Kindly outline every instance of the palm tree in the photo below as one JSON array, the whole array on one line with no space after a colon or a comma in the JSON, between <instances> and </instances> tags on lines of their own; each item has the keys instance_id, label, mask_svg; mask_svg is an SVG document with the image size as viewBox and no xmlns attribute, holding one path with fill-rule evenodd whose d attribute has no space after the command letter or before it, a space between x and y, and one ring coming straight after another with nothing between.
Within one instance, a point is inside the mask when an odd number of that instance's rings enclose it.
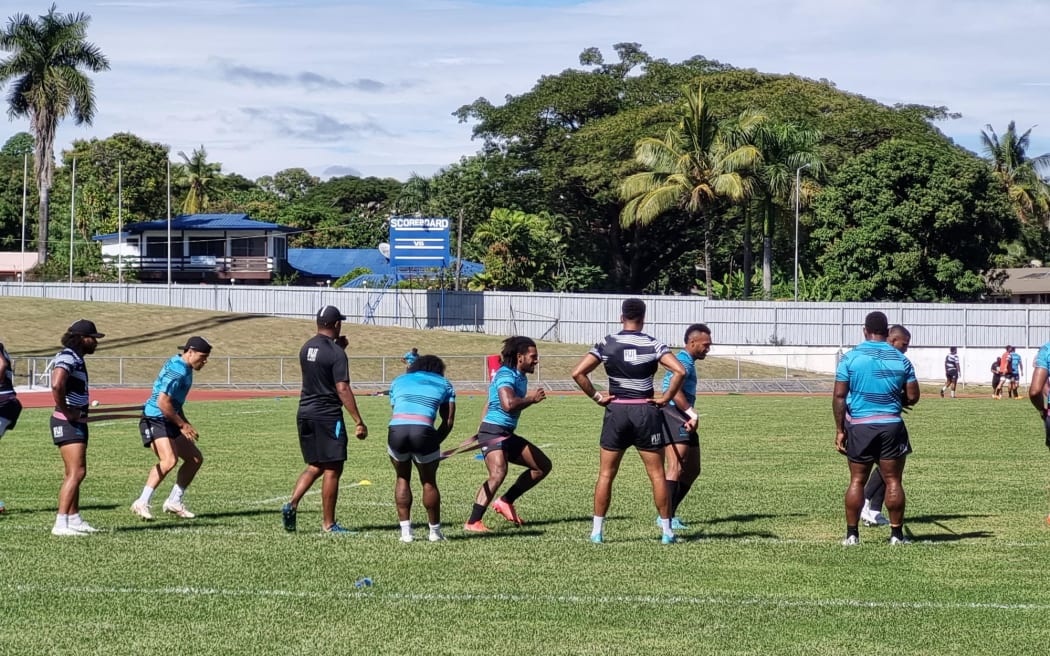
<instances>
[{"instance_id":1,"label":"palm tree","mask_svg":"<svg viewBox=\"0 0 1050 656\"><path fill-rule=\"evenodd\" d=\"M423 177L412 171L407 181L401 187L396 203L396 211L400 213L410 212L417 214L423 214L429 212L432 204L433 186L430 178Z\"/></svg>"},{"instance_id":2,"label":"palm tree","mask_svg":"<svg viewBox=\"0 0 1050 656\"><path fill-rule=\"evenodd\" d=\"M182 214L197 214L207 211L209 203L209 194L221 170L221 164L207 162L207 154L203 145L198 149L194 149L191 156L187 156L182 150L178 154L183 161L175 184L188 190L182 205Z\"/></svg>"},{"instance_id":3,"label":"palm tree","mask_svg":"<svg viewBox=\"0 0 1050 656\"><path fill-rule=\"evenodd\" d=\"M822 177L824 169L823 162L815 150L822 138L821 132L788 123L766 123L757 134L757 144L761 152L761 162L756 172L763 194L764 217L763 222L763 255L762 259L763 293L768 298L772 292L773 247L777 218L782 209L793 206L796 192L795 186L796 172L803 168L814 177Z\"/></svg>"},{"instance_id":4,"label":"palm tree","mask_svg":"<svg viewBox=\"0 0 1050 656\"><path fill-rule=\"evenodd\" d=\"M678 124L667 131L663 139L645 138L636 143L635 158L646 170L629 176L621 185L621 197L627 201L620 216L622 226L647 225L666 212L681 210L703 223L706 293L711 294L711 274L709 241L710 213L721 200L740 201L751 196L753 181L746 173L759 162L761 156L751 137L767 119L764 115L747 110L732 121L720 121L713 117L704 101L702 84L687 93L683 114Z\"/></svg>"},{"instance_id":5,"label":"palm tree","mask_svg":"<svg viewBox=\"0 0 1050 656\"><path fill-rule=\"evenodd\" d=\"M36 20L25 14L16 14L0 32L0 50L13 54L0 61L0 85L11 83L8 99L8 115L13 118L28 117L37 144L37 156L34 160L34 171L39 192L38 251L41 263L46 262L49 218L49 199L54 169L53 146L58 122L72 113L76 124L91 124L96 110L93 83L81 69L98 72L109 69L109 62L97 46L85 40L90 17L83 13L73 14L58 14L56 5L52 5L47 13Z\"/></svg>"},{"instance_id":6,"label":"palm tree","mask_svg":"<svg viewBox=\"0 0 1050 656\"><path fill-rule=\"evenodd\" d=\"M1016 131L1015 122L1011 121L1001 139L989 123L981 134L982 150L992 166L994 175L1000 182L1013 203L1018 216L1022 222L1026 223L1033 218L1041 219L1045 224L1050 225L1050 188L1040 173L1050 165L1050 152L1030 158L1026 152L1030 144L1031 127L1019 137Z\"/></svg>"}]
</instances>

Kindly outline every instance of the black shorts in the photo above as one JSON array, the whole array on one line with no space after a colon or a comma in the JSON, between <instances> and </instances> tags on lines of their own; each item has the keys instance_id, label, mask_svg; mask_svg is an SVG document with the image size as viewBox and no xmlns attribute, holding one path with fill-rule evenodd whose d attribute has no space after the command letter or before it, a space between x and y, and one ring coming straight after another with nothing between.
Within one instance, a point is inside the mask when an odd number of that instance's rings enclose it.
<instances>
[{"instance_id":1,"label":"black shorts","mask_svg":"<svg viewBox=\"0 0 1050 656\"><path fill-rule=\"evenodd\" d=\"M946 371L946 380L949 382L957 382L958 378L958 371L954 370Z\"/></svg>"},{"instance_id":2,"label":"black shorts","mask_svg":"<svg viewBox=\"0 0 1050 656\"><path fill-rule=\"evenodd\" d=\"M477 434L477 439L483 454L496 450L502 450L508 458L515 459L521 454L525 447L531 445L526 439L516 434L510 428L482 421Z\"/></svg>"},{"instance_id":3,"label":"black shorts","mask_svg":"<svg viewBox=\"0 0 1050 656\"><path fill-rule=\"evenodd\" d=\"M664 416L660 408L650 403L632 404L613 402L606 406L599 445L605 449L613 451L623 451L632 446L641 451L655 451L664 447Z\"/></svg>"},{"instance_id":4,"label":"black shorts","mask_svg":"<svg viewBox=\"0 0 1050 656\"><path fill-rule=\"evenodd\" d=\"M1012 373L1007 376L1008 380L1012 383L1018 383L1020 379L1020 378L1019 374L1013 373Z\"/></svg>"},{"instance_id":5,"label":"black shorts","mask_svg":"<svg viewBox=\"0 0 1050 656\"><path fill-rule=\"evenodd\" d=\"M15 428L22 409L22 405L16 397L12 396L7 400L0 404L0 418L7 420L7 426L0 432L1 437L4 431Z\"/></svg>"},{"instance_id":6,"label":"black shorts","mask_svg":"<svg viewBox=\"0 0 1050 656\"><path fill-rule=\"evenodd\" d=\"M1044 423L1046 442L1045 442L1047 447L1050 448L1050 414L1045 420L1044 418Z\"/></svg>"},{"instance_id":7,"label":"black shorts","mask_svg":"<svg viewBox=\"0 0 1050 656\"><path fill-rule=\"evenodd\" d=\"M420 464L430 463L440 459L440 446L441 440L436 430L430 425L394 425L388 427L388 453L391 458L399 462L405 462L411 459Z\"/></svg>"},{"instance_id":8,"label":"black shorts","mask_svg":"<svg viewBox=\"0 0 1050 656\"><path fill-rule=\"evenodd\" d=\"M348 435L342 418L315 419L298 417L297 422L301 452L304 460L307 464L343 462L347 459L347 453Z\"/></svg>"},{"instance_id":9,"label":"black shorts","mask_svg":"<svg viewBox=\"0 0 1050 656\"><path fill-rule=\"evenodd\" d=\"M694 429L693 431L686 431L684 426L688 418L677 406L666 405L661 409L664 422L664 435L665 443L673 443L686 444L697 447L700 445L698 432Z\"/></svg>"},{"instance_id":10,"label":"black shorts","mask_svg":"<svg viewBox=\"0 0 1050 656\"><path fill-rule=\"evenodd\" d=\"M140 433L144 447L149 447L155 439L162 438L169 438L174 440L181 435L181 431L175 423L168 420L163 417L153 417L143 416L139 422L139 427Z\"/></svg>"},{"instance_id":11,"label":"black shorts","mask_svg":"<svg viewBox=\"0 0 1050 656\"><path fill-rule=\"evenodd\" d=\"M904 422L891 422L889 423L846 424L847 446L847 457L851 462L870 463L879 460L898 460L912 452L909 435Z\"/></svg>"},{"instance_id":12,"label":"black shorts","mask_svg":"<svg viewBox=\"0 0 1050 656\"><path fill-rule=\"evenodd\" d=\"M56 446L60 446L64 444L82 442L87 444L89 436L88 425L86 422L72 423L63 418L61 419L53 415L50 419L50 425L53 441Z\"/></svg>"}]
</instances>

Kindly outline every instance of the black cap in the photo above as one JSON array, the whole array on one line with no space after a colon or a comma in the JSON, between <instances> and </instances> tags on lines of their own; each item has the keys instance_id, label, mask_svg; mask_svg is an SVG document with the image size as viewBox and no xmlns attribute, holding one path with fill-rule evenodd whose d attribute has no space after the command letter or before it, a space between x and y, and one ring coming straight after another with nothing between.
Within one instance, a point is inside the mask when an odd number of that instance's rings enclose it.
<instances>
[{"instance_id":1,"label":"black cap","mask_svg":"<svg viewBox=\"0 0 1050 656\"><path fill-rule=\"evenodd\" d=\"M81 319L76 321L69 327L68 332L73 335L85 336L89 337L100 338L106 336L103 334L98 332L96 326L91 320Z\"/></svg>"},{"instance_id":2,"label":"black cap","mask_svg":"<svg viewBox=\"0 0 1050 656\"><path fill-rule=\"evenodd\" d=\"M208 355L212 349L212 345L204 338L200 336L195 336L188 339L185 344L179 348L184 351L191 349Z\"/></svg>"},{"instance_id":3,"label":"black cap","mask_svg":"<svg viewBox=\"0 0 1050 656\"><path fill-rule=\"evenodd\" d=\"M340 312L339 309L334 306L326 305L319 310L316 317L318 323L328 325L333 324L338 321L344 321L347 317Z\"/></svg>"}]
</instances>

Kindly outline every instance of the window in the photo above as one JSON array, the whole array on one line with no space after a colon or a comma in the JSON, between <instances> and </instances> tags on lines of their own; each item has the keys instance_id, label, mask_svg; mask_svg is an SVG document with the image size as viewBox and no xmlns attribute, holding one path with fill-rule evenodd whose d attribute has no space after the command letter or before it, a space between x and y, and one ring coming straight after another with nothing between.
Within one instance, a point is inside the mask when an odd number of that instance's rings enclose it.
<instances>
[{"instance_id":1,"label":"window","mask_svg":"<svg viewBox=\"0 0 1050 656\"><path fill-rule=\"evenodd\" d=\"M275 236L273 241L274 249L274 258L277 260L287 260L287 240L282 236Z\"/></svg>"},{"instance_id":2,"label":"window","mask_svg":"<svg viewBox=\"0 0 1050 656\"><path fill-rule=\"evenodd\" d=\"M166 236L151 236L146 238L145 258L167 258L168 254L168 242ZM173 258L178 258L182 256L182 243L173 235L171 247L171 253Z\"/></svg>"},{"instance_id":3,"label":"window","mask_svg":"<svg viewBox=\"0 0 1050 656\"><path fill-rule=\"evenodd\" d=\"M231 240L231 255L235 257L266 257L266 237L260 236L259 237L237 238Z\"/></svg>"},{"instance_id":4,"label":"window","mask_svg":"<svg viewBox=\"0 0 1050 656\"><path fill-rule=\"evenodd\" d=\"M189 256L209 256L220 258L225 257L225 251L226 241L224 237L221 233L217 233L213 236L201 236L189 237Z\"/></svg>"}]
</instances>

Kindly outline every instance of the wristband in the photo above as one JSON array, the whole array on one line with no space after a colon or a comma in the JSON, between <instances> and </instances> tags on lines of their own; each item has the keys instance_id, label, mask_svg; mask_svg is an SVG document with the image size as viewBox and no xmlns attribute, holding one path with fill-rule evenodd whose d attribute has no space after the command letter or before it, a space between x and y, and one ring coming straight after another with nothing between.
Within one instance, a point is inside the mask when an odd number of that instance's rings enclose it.
<instances>
[{"instance_id":1,"label":"wristband","mask_svg":"<svg viewBox=\"0 0 1050 656\"><path fill-rule=\"evenodd\" d=\"M595 402L599 403L601 402L603 397L599 391L595 391L595 392L592 397L595 401Z\"/></svg>"},{"instance_id":2,"label":"wristband","mask_svg":"<svg viewBox=\"0 0 1050 656\"><path fill-rule=\"evenodd\" d=\"M685 414L692 420L698 420L698 414L692 408L688 408L685 410Z\"/></svg>"}]
</instances>

